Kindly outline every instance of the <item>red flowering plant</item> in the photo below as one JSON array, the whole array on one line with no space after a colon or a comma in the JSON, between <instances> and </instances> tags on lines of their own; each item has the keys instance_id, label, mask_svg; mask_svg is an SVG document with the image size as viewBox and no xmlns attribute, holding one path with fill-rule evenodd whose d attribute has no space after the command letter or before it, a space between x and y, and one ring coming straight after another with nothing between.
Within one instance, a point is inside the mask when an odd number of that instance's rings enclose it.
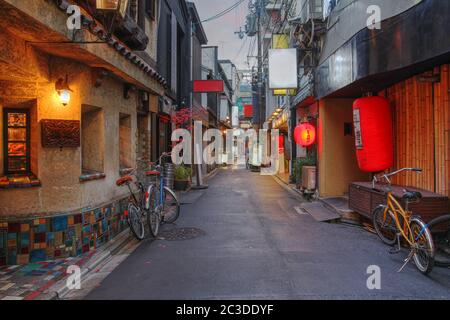
<instances>
[{"instance_id":1,"label":"red flowering plant","mask_svg":"<svg viewBox=\"0 0 450 320\"><path fill-rule=\"evenodd\" d=\"M193 125L193 121L203 121L201 120L208 121L208 113L206 109L202 107L198 107L192 108L188 107L184 107L176 111L172 115L172 122L175 124L176 128L183 128L187 130L191 130Z\"/></svg>"},{"instance_id":2,"label":"red flowering plant","mask_svg":"<svg viewBox=\"0 0 450 320\"><path fill-rule=\"evenodd\" d=\"M176 111L172 114L172 122L175 124L176 128L184 128L188 130L190 130L191 125L192 113L190 107L186 107Z\"/></svg>"}]
</instances>

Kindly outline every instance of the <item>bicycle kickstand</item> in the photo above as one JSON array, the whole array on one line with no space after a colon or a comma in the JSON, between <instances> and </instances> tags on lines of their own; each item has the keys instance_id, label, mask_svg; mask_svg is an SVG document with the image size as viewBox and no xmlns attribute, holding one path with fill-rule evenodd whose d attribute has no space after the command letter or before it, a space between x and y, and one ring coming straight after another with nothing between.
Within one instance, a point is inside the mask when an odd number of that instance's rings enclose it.
<instances>
[{"instance_id":1,"label":"bicycle kickstand","mask_svg":"<svg viewBox=\"0 0 450 320\"><path fill-rule=\"evenodd\" d=\"M402 266L398 271L399 273L402 272L406 265L410 262L414 255L414 250L411 250L411 251L408 256L405 260L404 264Z\"/></svg>"}]
</instances>

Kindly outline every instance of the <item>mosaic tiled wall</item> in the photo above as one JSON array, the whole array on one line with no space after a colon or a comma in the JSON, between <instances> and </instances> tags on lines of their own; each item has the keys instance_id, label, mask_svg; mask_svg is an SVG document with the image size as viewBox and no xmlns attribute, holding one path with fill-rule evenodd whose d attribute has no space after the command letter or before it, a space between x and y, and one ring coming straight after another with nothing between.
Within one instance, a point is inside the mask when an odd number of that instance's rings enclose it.
<instances>
[{"instance_id":1,"label":"mosaic tiled wall","mask_svg":"<svg viewBox=\"0 0 450 320\"><path fill-rule=\"evenodd\" d=\"M79 255L96 248L107 242L129 226L123 213L127 201L122 200L97 209L86 211L76 214L65 215L46 218L40 218L17 221L0 222L0 265L18 265Z\"/></svg>"}]
</instances>

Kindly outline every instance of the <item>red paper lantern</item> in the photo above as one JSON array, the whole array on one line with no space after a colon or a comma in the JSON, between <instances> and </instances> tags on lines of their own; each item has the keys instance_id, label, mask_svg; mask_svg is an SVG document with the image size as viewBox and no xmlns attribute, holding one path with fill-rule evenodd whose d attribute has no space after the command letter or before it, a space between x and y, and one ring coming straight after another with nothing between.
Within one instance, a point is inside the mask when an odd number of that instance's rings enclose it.
<instances>
[{"instance_id":1,"label":"red paper lantern","mask_svg":"<svg viewBox=\"0 0 450 320\"><path fill-rule=\"evenodd\" d=\"M302 123L295 128L294 135L295 142L299 145L300 145L304 147L308 147L314 144L316 139L316 130L314 126L308 123Z\"/></svg>"},{"instance_id":2,"label":"red paper lantern","mask_svg":"<svg viewBox=\"0 0 450 320\"><path fill-rule=\"evenodd\" d=\"M279 154L283 154L284 152L284 137L283 135L279 135Z\"/></svg>"},{"instance_id":3,"label":"red paper lantern","mask_svg":"<svg viewBox=\"0 0 450 320\"><path fill-rule=\"evenodd\" d=\"M392 123L392 116L389 101L381 97L376 96L372 97L364 97L355 101L353 107L357 159L359 167L362 171L371 173L384 171L392 167L394 163L393 130Z\"/></svg>"}]
</instances>

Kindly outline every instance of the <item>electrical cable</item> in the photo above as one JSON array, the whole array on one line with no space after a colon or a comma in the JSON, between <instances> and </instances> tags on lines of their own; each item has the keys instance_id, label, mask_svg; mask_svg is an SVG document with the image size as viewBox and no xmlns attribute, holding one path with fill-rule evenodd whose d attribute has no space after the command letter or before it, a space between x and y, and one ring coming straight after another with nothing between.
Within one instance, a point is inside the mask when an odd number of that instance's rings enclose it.
<instances>
[{"instance_id":1,"label":"electrical cable","mask_svg":"<svg viewBox=\"0 0 450 320\"><path fill-rule=\"evenodd\" d=\"M284 18L276 33L277 34L281 33L280 32L280 31L284 31L286 21L288 20L288 17L293 6L294 1L292 0L290 0L289 6L286 13ZM268 50L267 49L264 55L263 60L263 61L267 58L268 54ZM276 25L274 23L273 29L272 27L271 32L272 34L275 30Z\"/></svg>"},{"instance_id":2,"label":"electrical cable","mask_svg":"<svg viewBox=\"0 0 450 320\"><path fill-rule=\"evenodd\" d=\"M267 24L263 34L263 38L264 38L266 34L268 29L269 29L270 23L270 19ZM279 0L276 0L274 4L274 8L275 8ZM274 28L275 27L275 23L272 27ZM282 1L283 3L283 0Z\"/></svg>"},{"instance_id":3,"label":"electrical cable","mask_svg":"<svg viewBox=\"0 0 450 320\"><path fill-rule=\"evenodd\" d=\"M245 37L242 44L235 57L233 60L233 61L236 60L242 51L242 50L245 46L246 42L247 43L248 38L246 35Z\"/></svg>"},{"instance_id":4,"label":"electrical cable","mask_svg":"<svg viewBox=\"0 0 450 320\"><path fill-rule=\"evenodd\" d=\"M238 1L230 7L208 18L201 21L199 22L203 23L211 21L219 18L227 14L235 9L241 5L245 0L240 0Z\"/></svg>"}]
</instances>

